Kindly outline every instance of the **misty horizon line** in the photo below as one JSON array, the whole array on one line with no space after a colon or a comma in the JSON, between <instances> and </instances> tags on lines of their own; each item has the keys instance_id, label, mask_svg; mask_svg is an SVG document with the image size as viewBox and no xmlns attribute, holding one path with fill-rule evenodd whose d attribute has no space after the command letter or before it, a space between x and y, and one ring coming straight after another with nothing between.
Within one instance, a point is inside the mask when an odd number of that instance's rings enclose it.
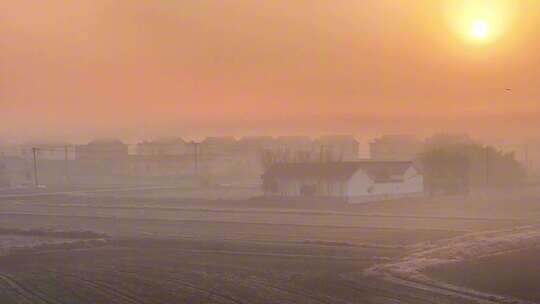
<instances>
[{"instance_id":1,"label":"misty horizon line","mask_svg":"<svg viewBox=\"0 0 540 304\"><path fill-rule=\"evenodd\" d=\"M356 138L364 141L387 134L405 134L425 138L435 134L446 133L465 133L481 141L519 141L538 140L540 136L530 130L540 129L540 112L522 113L509 113L504 115L464 113L460 115L428 115L420 113L413 115L395 115L391 116L375 115L300 115L293 117L284 116L272 118L244 118L243 120L227 118L206 120L182 119L168 122L156 121L138 122L120 125L101 124L97 121L91 126L81 126L81 124L59 124L53 125L40 123L33 126L27 124L23 127L7 123L0 132L0 142L20 143L40 141L72 141L81 143L101 138L121 138L129 142L168 137L179 137L191 140L198 140L211 136L276 136L291 135L315 137L329 135L352 135Z\"/></svg>"},{"instance_id":2,"label":"misty horizon line","mask_svg":"<svg viewBox=\"0 0 540 304\"><path fill-rule=\"evenodd\" d=\"M85 145L93 142L106 141L118 141L129 146L145 143L157 143L182 139L186 144L201 143L208 139L218 138L221 139L231 139L240 144L242 140L259 139L277 140L284 139L298 139L305 138L315 142L326 138L347 137L353 138L361 145L366 145L374 141L383 137L407 137L412 140L419 142L424 142L430 138L439 135L464 136L482 145L499 145L505 143L497 142L490 142L489 140L483 139L466 132L441 131L432 133L426 136L410 133L386 133L369 136L365 135L361 136L351 133L334 133L330 132L315 134L298 133L292 134L271 134L265 133L234 135L228 134L217 135L211 134L200 136L164 135L158 135L146 137L136 138L128 136L116 136L114 135L79 138L75 140L68 138L49 138L44 137L25 140L3 140L0 136L0 146L30 146L34 145L67 146ZM540 137L506 143L516 145L530 143L528 142L540 143Z\"/></svg>"}]
</instances>

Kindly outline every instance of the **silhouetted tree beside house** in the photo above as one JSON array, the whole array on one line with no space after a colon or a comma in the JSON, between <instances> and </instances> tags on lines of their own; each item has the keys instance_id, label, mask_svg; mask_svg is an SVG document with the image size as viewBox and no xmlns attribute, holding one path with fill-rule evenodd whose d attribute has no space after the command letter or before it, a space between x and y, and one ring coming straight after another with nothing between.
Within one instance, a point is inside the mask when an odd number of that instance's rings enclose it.
<instances>
[{"instance_id":1,"label":"silhouetted tree beside house","mask_svg":"<svg viewBox=\"0 0 540 304\"><path fill-rule=\"evenodd\" d=\"M430 192L459 193L465 193L474 188L507 187L512 187L522 184L525 180L526 174L524 169L520 163L515 159L514 153L507 153L498 150L490 146L485 146L476 142L467 140L459 141L449 141L443 140L436 144L432 144L427 151L422 154L419 159L424 171L426 189Z\"/></svg>"}]
</instances>

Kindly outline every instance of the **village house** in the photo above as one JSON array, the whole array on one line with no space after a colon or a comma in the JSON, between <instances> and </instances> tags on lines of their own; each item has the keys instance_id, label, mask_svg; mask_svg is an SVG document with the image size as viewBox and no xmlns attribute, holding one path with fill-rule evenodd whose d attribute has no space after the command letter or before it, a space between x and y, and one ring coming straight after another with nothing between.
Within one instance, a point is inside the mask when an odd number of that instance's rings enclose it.
<instances>
[{"instance_id":1,"label":"village house","mask_svg":"<svg viewBox=\"0 0 540 304\"><path fill-rule=\"evenodd\" d=\"M266 195L287 198L326 198L354 203L355 202L363 202L374 201L391 198L397 198L423 194L423 177L411 162L407 161L355 161L353 162L290 163L283 163L275 164L263 174L263 188Z\"/></svg>"},{"instance_id":2,"label":"village house","mask_svg":"<svg viewBox=\"0 0 540 304\"><path fill-rule=\"evenodd\" d=\"M21 157L24 155L23 154L19 145L11 144L0 144L0 157Z\"/></svg>"},{"instance_id":3,"label":"village house","mask_svg":"<svg viewBox=\"0 0 540 304\"><path fill-rule=\"evenodd\" d=\"M386 135L375 139L369 144L370 148L370 158L373 160L414 160L422 152L424 147L422 142L417 139L416 137L408 135Z\"/></svg>"},{"instance_id":4,"label":"village house","mask_svg":"<svg viewBox=\"0 0 540 304\"><path fill-rule=\"evenodd\" d=\"M69 160L73 160L75 156L74 154L74 150L69 143L59 142L53 143L28 143L20 146L21 157L29 160L33 159L34 148L36 152L36 157L40 160L63 161L67 158Z\"/></svg>"},{"instance_id":5,"label":"village house","mask_svg":"<svg viewBox=\"0 0 540 304\"><path fill-rule=\"evenodd\" d=\"M275 148L277 144L275 139L270 136L243 136L238 142L239 149L243 151L254 152L258 153L265 150L271 150Z\"/></svg>"},{"instance_id":6,"label":"village house","mask_svg":"<svg viewBox=\"0 0 540 304\"><path fill-rule=\"evenodd\" d=\"M0 165L2 173L0 173L0 183L4 186L29 185L33 183L32 163L21 157L5 156L0 158Z\"/></svg>"},{"instance_id":7,"label":"village house","mask_svg":"<svg viewBox=\"0 0 540 304\"><path fill-rule=\"evenodd\" d=\"M307 136L296 136L293 135L289 136L280 136L275 139L276 145L274 146L278 149L283 149L288 150L292 152L301 151L309 151L313 149L313 142L311 138Z\"/></svg>"},{"instance_id":8,"label":"village house","mask_svg":"<svg viewBox=\"0 0 540 304\"><path fill-rule=\"evenodd\" d=\"M127 167L125 174L134 177L154 179L162 178L167 179L194 176L195 172L195 167L193 155L161 155L149 154L147 155L130 155L128 161L126 161Z\"/></svg>"},{"instance_id":9,"label":"village house","mask_svg":"<svg viewBox=\"0 0 540 304\"><path fill-rule=\"evenodd\" d=\"M117 139L101 139L92 141L87 144L83 145L79 145L75 147L75 156L77 160L113 160L124 159L128 157L128 145Z\"/></svg>"},{"instance_id":10,"label":"village house","mask_svg":"<svg viewBox=\"0 0 540 304\"><path fill-rule=\"evenodd\" d=\"M224 156L224 155L228 156L237 151L237 141L234 137L230 136L215 136L213 137L206 137L200 144L200 154L211 156Z\"/></svg>"},{"instance_id":11,"label":"village house","mask_svg":"<svg viewBox=\"0 0 540 304\"><path fill-rule=\"evenodd\" d=\"M137 144L136 150L138 155L152 155L156 156L165 155L183 155L194 154L194 150L195 150L193 145L178 137L179 138L165 138L157 139L149 141L143 141Z\"/></svg>"},{"instance_id":12,"label":"village house","mask_svg":"<svg viewBox=\"0 0 540 304\"><path fill-rule=\"evenodd\" d=\"M287 162L290 161L309 161L312 157L314 150L313 142L312 139L306 136L281 136L276 138L275 139L275 145L271 150L273 154L277 155L279 159Z\"/></svg>"}]
</instances>

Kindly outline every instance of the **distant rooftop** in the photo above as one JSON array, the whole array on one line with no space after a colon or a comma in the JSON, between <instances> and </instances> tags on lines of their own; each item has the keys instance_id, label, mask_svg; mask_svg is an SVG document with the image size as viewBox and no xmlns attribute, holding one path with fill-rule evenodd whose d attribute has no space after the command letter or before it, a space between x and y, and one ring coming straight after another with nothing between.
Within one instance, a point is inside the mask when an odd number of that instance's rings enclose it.
<instances>
[{"instance_id":1,"label":"distant rooftop","mask_svg":"<svg viewBox=\"0 0 540 304\"><path fill-rule=\"evenodd\" d=\"M102 139L97 139L93 140L88 143L90 145L109 145L114 144L118 145L119 144L124 145L124 144L120 139L112 138L100 138Z\"/></svg>"},{"instance_id":2,"label":"distant rooftop","mask_svg":"<svg viewBox=\"0 0 540 304\"><path fill-rule=\"evenodd\" d=\"M183 138L179 137L161 137L163 138L158 138L151 140L145 140L140 143L142 144L169 144L186 143L186 142Z\"/></svg>"},{"instance_id":3,"label":"distant rooftop","mask_svg":"<svg viewBox=\"0 0 540 304\"><path fill-rule=\"evenodd\" d=\"M282 143L309 143L312 141L310 137L306 136L281 136L276 138L276 141Z\"/></svg>"},{"instance_id":4,"label":"distant rooftop","mask_svg":"<svg viewBox=\"0 0 540 304\"><path fill-rule=\"evenodd\" d=\"M236 138L232 136L210 136L212 137L206 137L203 141L203 143L222 144L223 143L234 143L236 142Z\"/></svg>"},{"instance_id":5,"label":"distant rooftop","mask_svg":"<svg viewBox=\"0 0 540 304\"><path fill-rule=\"evenodd\" d=\"M271 136L245 136L241 138L240 138L239 142L245 143L260 142L269 142L274 141L274 138Z\"/></svg>"},{"instance_id":6,"label":"distant rooftop","mask_svg":"<svg viewBox=\"0 0 540 304\"><path fill-rule=\"evenodd\" d=\"M416 136L412 135L402 134L394 134L392 135L384 135L373 139L373 142L419 142L419 141Z\"/></svg>"},{"instance_id":7,"label":"distant rooftop","mask_svg":"<svg viewBox=\"0 0 540 304\"><path fill-rule=\"evenodd\" d=\"M347 142L345 141L352 142L358 142L354 136L350 135L343 134L340 134L336 135L327 135L319 137L318 140L322 142L332 143L339 142Z\"/></svg>"}]
</instances>

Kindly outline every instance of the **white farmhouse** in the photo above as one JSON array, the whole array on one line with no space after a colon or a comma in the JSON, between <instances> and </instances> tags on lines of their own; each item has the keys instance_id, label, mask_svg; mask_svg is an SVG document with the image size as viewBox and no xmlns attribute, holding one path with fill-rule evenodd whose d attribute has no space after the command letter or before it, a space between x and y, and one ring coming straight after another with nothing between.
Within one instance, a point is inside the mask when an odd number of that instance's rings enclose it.
<instances>
[{"instance_id":1,"label":"white farmhouse","mask_svg":"<svg viewBox=\"0 0 540 304\"><path fill-rule=\"evenodd\" d=\"M283 163L274 165L263 174L263 187L266 195L288 198L300 198L313 197L326 198L350 202L365 202L419 195L424 192L423 177L411 162L407 161L353 161L347 162L299 163Z\"/></svg>"}]
</instances>

